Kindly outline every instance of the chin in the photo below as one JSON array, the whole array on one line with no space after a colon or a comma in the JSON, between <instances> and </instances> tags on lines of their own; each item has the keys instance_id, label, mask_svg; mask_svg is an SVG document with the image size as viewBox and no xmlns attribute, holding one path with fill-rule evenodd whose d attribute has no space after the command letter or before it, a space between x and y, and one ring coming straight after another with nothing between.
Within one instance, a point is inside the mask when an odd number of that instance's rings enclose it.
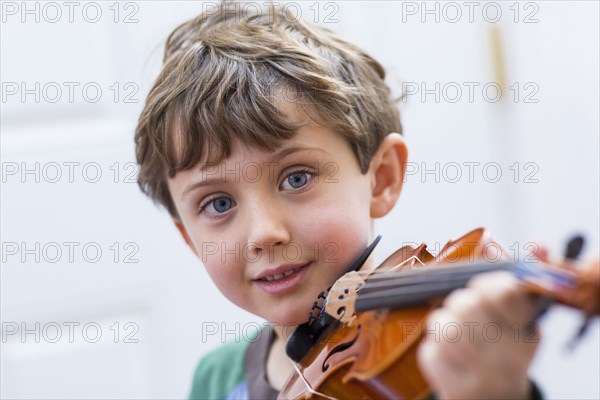
<instances>
[{"instance_id":1,"label":"chin","mask_svg":"<svg viewBox=\"0 0 600 400\"><path fill-rule=\"evenodd\" d=\"M290 310L282 309L280 313L278 309L275 313L272 312L267 314L262 317L267 320L271 326L276 327L282 327L284 332L287 332L288 336L291 335L297 326L304 323L308 321L308 311L304 311L300 312L294 311L290 312Z\"/></svg>"},{"instance_id":2,"label":"chin","mask_svg":"<svg viewBox=\"0 0 600 400\"><path fill-rule=\"evenodd\" d=\"M280 315L276 316L272 316L268 319L271 323L271 324L280 326L285 327L292 326L294 327L308 321L308 313L300 315L296 315L287 313L289 314Z\"/></svg>"}]
</instances>

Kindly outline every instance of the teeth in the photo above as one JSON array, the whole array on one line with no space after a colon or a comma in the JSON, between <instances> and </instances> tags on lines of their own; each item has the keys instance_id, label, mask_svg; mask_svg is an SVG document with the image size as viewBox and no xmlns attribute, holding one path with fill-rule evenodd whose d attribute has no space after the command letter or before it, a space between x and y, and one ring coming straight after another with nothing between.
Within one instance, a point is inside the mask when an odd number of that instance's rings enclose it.
<instances>
[{"instance_id":1,"label":"teeth","mask_svg":"<svg viewBox=\"0 0 600 400\"><path fill-rule=\"evenodd\" d=\"M298 271L300 268L299 266L298 268L291 270L285 272L281 274L277 274L269 276L266 276L260 279L270 281L282 279L282 278L287 277Z\"/></svg>"}]
</instances>

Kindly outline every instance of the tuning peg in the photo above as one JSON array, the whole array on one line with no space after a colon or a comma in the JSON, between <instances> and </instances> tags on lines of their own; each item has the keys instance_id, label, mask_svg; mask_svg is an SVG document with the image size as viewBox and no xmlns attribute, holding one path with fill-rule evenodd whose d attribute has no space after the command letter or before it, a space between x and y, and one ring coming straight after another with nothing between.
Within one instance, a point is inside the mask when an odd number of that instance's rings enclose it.
<instances>
[{"instance_id":1,"label":"tuning peg","mask_svg":"<svg viewBox=\"0 0 600 400\"><path fill-rule=\"evenodd\" d=\"M565 260L576 260L579 256L584 246L585 242L585 238L580 235L575 235L568 241L565 252Z\"/></svg>"}]
</instances>

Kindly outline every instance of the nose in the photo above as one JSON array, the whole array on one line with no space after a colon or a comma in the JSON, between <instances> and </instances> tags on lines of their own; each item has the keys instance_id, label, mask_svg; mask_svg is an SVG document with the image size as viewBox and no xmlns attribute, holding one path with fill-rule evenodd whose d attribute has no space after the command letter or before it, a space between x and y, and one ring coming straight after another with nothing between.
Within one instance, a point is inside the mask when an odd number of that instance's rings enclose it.
<instances>
[{"instance_id":1,"label":"nose","mask_svg":"<svg viewBox=\"0 0 600 400\"><path fill-rule=\"evenodd\" d=\"M276 202L269 202L263 198L249 206L248 228L248 244L251 251L257 254L262 250L269 249L272 251L276 246L283 246L289 243L290 239L290 233L287 225L288 221L285 211L281 205L276 204Z\"/></svg>"}]
</instances>

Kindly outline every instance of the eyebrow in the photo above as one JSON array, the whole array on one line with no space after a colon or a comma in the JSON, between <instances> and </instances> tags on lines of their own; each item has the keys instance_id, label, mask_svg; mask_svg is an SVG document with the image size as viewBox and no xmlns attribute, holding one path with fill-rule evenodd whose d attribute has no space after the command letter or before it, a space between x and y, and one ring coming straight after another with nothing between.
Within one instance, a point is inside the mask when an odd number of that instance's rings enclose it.
<instances>
[{"instance_id":1,"label":"eyebrow","mask_svg":"<svg viewBox=\"0 0 600 400\"><path fill-rule=\"evenodd\" d=\"M323 153L329 155L326 151L320 148L300 146L294 146L286 148L279 151L274 154L269 158L268 163L276 163L287 156L294 153L302 151L315 151ZM223 180L218 177L208 178L208 179L191 184L182 192L181 200L191 192L201 187L207 186L219 182Z\"/></svg>"}]
</instances>

